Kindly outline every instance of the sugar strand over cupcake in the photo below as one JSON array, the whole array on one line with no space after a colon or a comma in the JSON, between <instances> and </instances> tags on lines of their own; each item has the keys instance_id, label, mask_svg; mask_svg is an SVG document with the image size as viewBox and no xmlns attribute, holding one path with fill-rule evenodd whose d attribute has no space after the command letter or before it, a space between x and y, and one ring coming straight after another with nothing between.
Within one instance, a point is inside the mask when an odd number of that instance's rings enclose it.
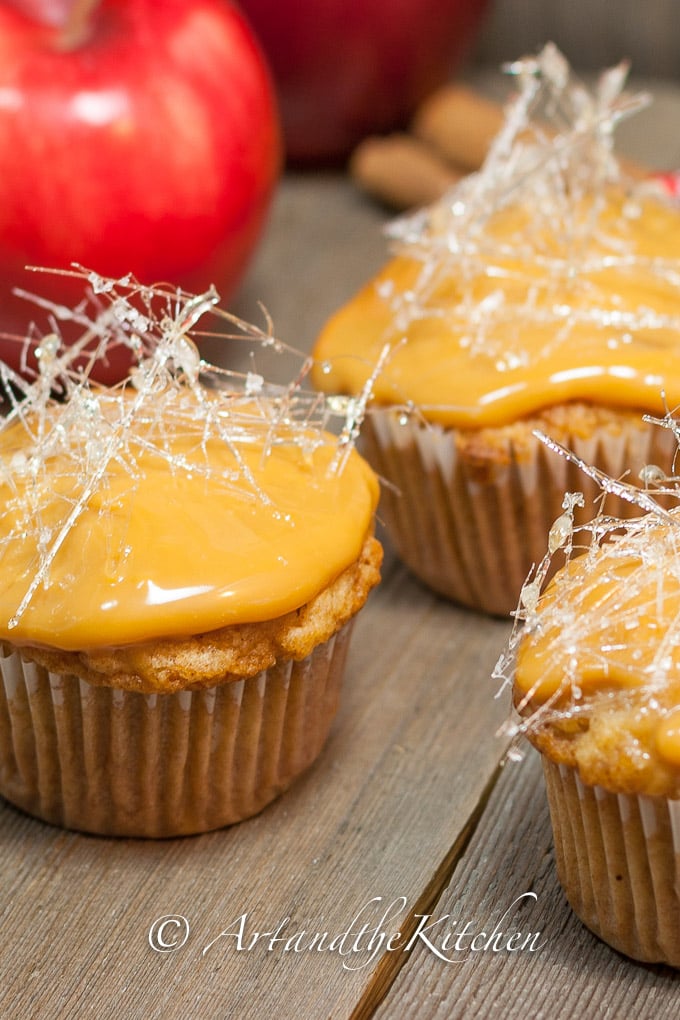
<instances>
[{"instance_id":1,"label":"sugar strand over cupcake","mask_svg":"<svg viewBox=\"0 0 680 1020\"><path fill-rule=\"evenodd\" d=\"M610 478L544 434L536 435L556 455L570 460L601 487L603 505L590 522L574 524L573 509L582 503L577 493L565 495L565 513L553 524L545 557L530 574L522 590L508 649L501 654L493 674L504 690L512 682L517 668L517 655L523 642L540 649L540 665L531 684L524 677L522 697L516 702L517 715L501 731L512 739L558 720L575 719L588 712L593 698L600 699L612 713L633 704L649 719L676 719L680 688L680 478L651 463L640 471L642 488L625 479ZM606 514L606 496L610 494L639 507L640 516L624 521ZM663 419L646 416L651 423L671 431L680 443L678 419L669 411ZM545 580L556 564L562 567L548 585Z\"/></svg>"},{"instance_id":2,"label":"sugar strand over cupcake","mask_svg":"<svg viewBox=\"0 0 680 1020\"><path fill-rule=\"evenodd\" d=\"M592 94L572 73L565 59L552 43L536 56L514 62L505 68L517 80L517 93L507 107L504 125L493 144L481 170L461 180L435 205L395 221L389 230L396 252L420 260L422 267L414 285L404 294L386 287L383 296L393 307L396 334L406 331L410 322L423 316L445 316L449 323L459 319L464 330L460 343L472 355L492 359L500 372L521 365L528 357L515 323L551 324L555 329L555 345L568 344L573 329L584 323L605 328L610 323L634 329L678 328L680 317L660 315L642 308L631 311L616 308L616 295L608 292L604 277L612 268L628 274L640 269L664 279L678 281L677 263L657 258L648 259L633 252L623 236L600 219L605 187L623 178L612 148L616 123L648 104L647 95L628 96L623 90L628 68L625 63L604 72ZM488 230L491 220L508 207L522 203L525 217L511 232ZM463 299L455 308L437 301L438 286L449 277L463 282ZM508 273L514 274L516 287L492 287L482 301L473 285L482 267L486 279L508 280ZM571 300L550 301L551 288L567 284Z\"/></svg>"},{"instance_id":3,"label":"sugar strand over cupcake","mask_svg":"<svg viewBox=\"0 0 680 1020\"><path fill-rule=\"evenodd\" d=\"M262 442L265 458L274 446L293 444L307 456L329 440L327 430L331 421L340 418L340 434L330 471L339 472L355 441L370 393L370 385L359 398L336 401L304 389L311 360L275 338L268 318L264 329L249 325L218 307L219 296L214 288L199 296L168 288L143 286L130 276L115 281L76 267L72 273L90 286L82 302L72 309L34 298L49 313L52 327L35 349L39 371L21 376L0 362L0 379L8 410L0 425L0 442L18 425L22 433L21 449L11 442L0 457L0 478L11 493L4 512L14 514L15 525L2 542L6 545L34 537L38 556L35 569L10 624L16 626L38 589L49 584L50 568L69 533L94 498L101 501L101 513L109 512L108 474L112 464L124 468L134 489L140 457L148 452L165 461L170 471L206 476L214 484L271 507L272 515L279 513L273 500L254 476L241 452L254 442ZM248 342L252 370L244 372L216 366L203 359L193 338L199 338L198 324L209 313L229 329L221 337ZM128 379L112 389L98 386L92 375L117 347L129 348L134 361ZM291 355L300 365L292 382L284 385L266 382L258 367L258 350ZM54 514L52 463L58 458L61 477L69 479L69 493L58 514ZM209 442L225 443L235 466L217 469L208 455ZM183 431L198 437L199 456L185 457L171 440ZM80 337L67 343L61 337L60 322L79 327Z\"/></svg>"}]
</instances>

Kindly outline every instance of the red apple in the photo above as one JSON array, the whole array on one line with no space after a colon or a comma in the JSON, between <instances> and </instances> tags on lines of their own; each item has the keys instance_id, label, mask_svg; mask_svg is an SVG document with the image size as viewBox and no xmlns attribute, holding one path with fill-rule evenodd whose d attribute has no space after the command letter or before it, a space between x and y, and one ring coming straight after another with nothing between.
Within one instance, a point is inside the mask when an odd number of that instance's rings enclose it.
<instances>
[{"instance_id":1,"label":"red apple","mask_svg":"<svg viewBox=\"0 0 680 1020\"><path fill-rule=\"evenodd\" d=\"M0 3L0 330L22 330L37 313L32 305L7 298L12 284L62 298L63 278L19 272L24 265L66 267L75 261L106 276L120 277L130 271L144 282L167 281L201 291L214 281L223 298L236 286L257 240L280 167L280 143L276 106L268 70L252 31L237 9L224 0L13 0ZM1 342L0 355L16 364L19 347Z\"/></svg>"},{"instance_id":2,"label":"red apple","mask_svg":"<svg viewBox=\"0 0 680 1020\"><path fill-rule=\"evenodd\" d=\"M372 132L388 131L405 123L423 97L448 78L470 44L488 0L241 0L241 5L257 33L270 62L278 87L288 158L295 162L335 161L346 156L362 137Z\"/></svg>"}]
</instances>

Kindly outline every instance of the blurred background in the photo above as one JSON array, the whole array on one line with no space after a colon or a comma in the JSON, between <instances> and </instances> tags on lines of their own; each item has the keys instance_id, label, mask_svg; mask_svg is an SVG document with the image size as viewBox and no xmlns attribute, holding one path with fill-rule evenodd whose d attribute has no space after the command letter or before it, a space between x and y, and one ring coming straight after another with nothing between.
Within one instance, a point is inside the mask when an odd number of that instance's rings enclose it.
<instances>
[{"instance_id":1,"label":"blurred background","mask_svg":"<svg viewBox=\"0 0 680 1020\"><path fill-rule=\"evenodd\" d=\"M405 129L422 101L444 81L466 79L478 84L480 72L491 71L483 85L501 97L504 86L498 71L503 63L537 51L552 40L578 72L596 71L628 59L635 78L677 79L680 74L680 5L677 0L653 0L645 5L637 0L512 0L365 0L360 4L336 0L241 0L241 4L263 47L274 74L285 135L288 167L339 165L364 136Z\"/></svg>"},{"instance_id":2,"label":"blurred background","mask_svg":"<svg viewBox=\"0 0 680 1020\"><path fill-rule=\"evenodd\" d=\"M616 63L625 56L630 59L635 74L679 79L680 75L680 4L675 0L588 0L494 0L490 7L474 50L474 59L476 63L496 64L534 50L550 39L560 47L575 67L582 69L598 69L605 65Z\"/></svg>"}]
</instances>

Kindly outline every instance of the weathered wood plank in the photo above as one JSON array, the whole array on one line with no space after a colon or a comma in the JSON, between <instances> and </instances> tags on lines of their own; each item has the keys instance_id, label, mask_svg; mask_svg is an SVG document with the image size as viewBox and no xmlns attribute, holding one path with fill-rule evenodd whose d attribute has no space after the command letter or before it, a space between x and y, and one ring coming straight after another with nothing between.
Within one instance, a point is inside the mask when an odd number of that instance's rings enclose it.
<instances>
[{"instance_id":1,"label":"weathered wood plank","mask_svg":"<svg viewBox=\"0 0 680 1020\"><path fill-rule=\"evenodd\" d=\"M347 177L337 174L315 174L288 175L278 193L265 241L259 249L255 263L233 305L233 310L248 321L262 325L262 303L270 315L278 338L292 347L308 352L328 317L376 272L386 259L387 245L382 229L389 215L359 193ZM219 358L222 352L221 344L205 347L209 353Z\"/></svg>"},{"instance_id":2,"label":"weathered wood plank","mask_svg":"<svg viewBox=\"0 0 680 1020\"><path fill-rule=\"evenodd\" d=\"M480 823L443 896L432 909L431 920L440 922L429 935L436 949L420 941L377 1011L369 995L364 1015L383 1020L399 1015L417 1016L423 1020L450 1020L478 1016L502 1017L506 1020L569 1020L576 1016L620 1017L632 1014L641 1020L665 1020L677 1016L680 988L678 974L669 968L638 965L610 949L583 926L568 907L555 874L549 818L538 756L531 751L521 764L506 764ZM469 935L443 953L451 962L439 958L444 932L461 931L469 921ZM515 941L516 951L508 951L507 944L515 931L525 936ZM472 936L478 934L476 951L471 950Z\"/></svg>"}]
</instances>

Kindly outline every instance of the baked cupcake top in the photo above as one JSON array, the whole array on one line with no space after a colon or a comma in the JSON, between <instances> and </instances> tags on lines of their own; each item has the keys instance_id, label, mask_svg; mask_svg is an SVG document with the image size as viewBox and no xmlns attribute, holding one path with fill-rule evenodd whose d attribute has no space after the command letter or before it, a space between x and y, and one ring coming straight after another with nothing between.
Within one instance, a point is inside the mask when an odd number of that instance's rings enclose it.
<instances>
[{"instance_id":1,"label":"baked cupcake top","mask_svg":"<svg viewBox=\"0 0 680 1020\"><path fill-rule=\"evenodd\" d=\"M270 386L255 372L236 374L204 363L189 335L201 315L216 308L216 293L195 297L91 277L95 292L84 338L96 348L86 361L52 334L40 343L40 376L30 384L3 370L11 406L0 430L0 559L4 579L0 595L0 637L20 645L42 645L64 650L104 648L279 618L309 602L358 560L371 529L378 493L377 479L352 447L362 401L351 403L339 438L325 430L330 408L299 386ZM91 365L120 342L132 347L138 364L128 382L112 390L99 387L89 380ZM273 338L235 323L253 342L271 346ZM82 307L73 318L85 322Z\"/></svg>"},{"instance_id":2,"label":"baked cupcake top","mask_svg":"<svg viewBox=\"0 0 680 1020\"><path fill-rule=\"evenodd\" d=\"M316 345L316 385L323 390L358 393L387 343L391 353L373 388L377 403L416 406L428 420L465 428L504 425L548 406L576 400L659 412L662 388L673 402L680 399L680 212L648 185L626 183L611 150L614 124L642 102L621 92L626 70L617 67L603 76L593 96L571 75L563 57L550 45L537 58L512 65L520 88L482 170L459 183L435 206L397 222L392 229L397 256L328 322ZM546 134L546 118L558 135Z\"/></svg>"},{"instance_id":3,"label":"baked cupcake top","mask_svg":"<svg viewBox=\"0 0 680 1020\"><path fill-rule=\"evenodd\" d=\"M524 587L518 615L525 622L510 641L516 652L513 698L521 720L510 728L523 734L553 761L577 768L585 784L604 787L612 792L680 797L680 509L666 509L649 492L599 476L607 488L635 501L646 514L626 523L600 515L593 522L572 530L574 497L566 498L564 515L552 527L549 557ZM664 478L659 468L651 466L644 471L646 482L660 482L668 500L679 501L675 483ZM568 559L542 593L541 588L550 558L566 549ZM507 674L508 660L502 656L496 674ZM583 554L572 558L571 554L579 545Z\"/></svg>"}]
</instances>

